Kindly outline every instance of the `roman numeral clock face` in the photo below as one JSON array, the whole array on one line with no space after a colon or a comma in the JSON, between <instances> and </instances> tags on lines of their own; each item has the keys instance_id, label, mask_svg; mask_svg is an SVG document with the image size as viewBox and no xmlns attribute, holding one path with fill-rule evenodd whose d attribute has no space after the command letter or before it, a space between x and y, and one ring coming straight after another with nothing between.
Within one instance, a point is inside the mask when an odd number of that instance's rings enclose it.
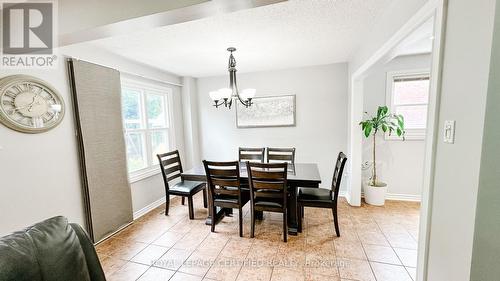
<instances>
[{"instance_id":1,"label":"roman numeral clock face","mask_svg":"<svg viewBox=\"0 0 500 281\"><path fill-rule=\"evenodd\" d=\"M0 79L0 121L9 128L26 133L40 133L51 129L58 125L61 121L64 115L64 103L62 98L55 89L45 82L35 77L24 75L14 75Z\"/></svg>"}]
</instances>

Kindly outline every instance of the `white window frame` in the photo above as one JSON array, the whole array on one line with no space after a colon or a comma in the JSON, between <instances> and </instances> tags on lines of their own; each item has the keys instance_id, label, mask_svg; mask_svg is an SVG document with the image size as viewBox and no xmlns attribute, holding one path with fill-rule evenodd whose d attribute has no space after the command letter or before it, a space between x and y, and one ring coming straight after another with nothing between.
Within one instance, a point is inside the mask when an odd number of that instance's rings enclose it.
<instances>
[{"instance_id":1,"label":"white window frame","mask_svg":"<svg viewBox=\"0 0 500 281\"><path fill-rule=\"evenodd\" d=\"M125 78L121 77L121 89L127 88L139 90L141 94L141 117L145 127L140 129L129 129L125 128L125 120L123 120L123 136L126 137L126 134L130 132L142 132L145 136L145 140L147 167L133 172L129 172L129 181L132 183L158 174L161 172L159 165L158 160L152 156L152 142L150 133L156 131L162 131L167 130L167 135L169 143L169 151L173 150L176 146L175 139L175 131L173 119L173 90L170 88L155 82L146 82L130 78ZM153 129L149 127L147 116L146 101L147 92L157 95L163 95L165 98L165 110L167 110L167 128ZM127 166L128 164L128 157L127 159Z\"/></svg>"},{"instance_id":2,"label":"white window frame","mask_svg":"<svg viewBox=\"0 0 500 281\"><path fill-rule=\"evenodd\" d=\"M417 69L415 70L395 71L387 72L386 89L386 100L387 106L391 112L395 113L396 106L394 103L394 94L393 96L394 88L394 78L407 77L409 78L426 76L430 78L430 69ZM426 135L427 123L426 124L426 128L418 129L405 129L405 140L424 140ZM394 134L390 135L386 132L385 137L386 140L397 140L402 141L402 138L393 133ZM428 105L429 100L426 104L420 103L414 105ZM407 105L412 105L411 103Z\"/></svg>"}]
</instances>

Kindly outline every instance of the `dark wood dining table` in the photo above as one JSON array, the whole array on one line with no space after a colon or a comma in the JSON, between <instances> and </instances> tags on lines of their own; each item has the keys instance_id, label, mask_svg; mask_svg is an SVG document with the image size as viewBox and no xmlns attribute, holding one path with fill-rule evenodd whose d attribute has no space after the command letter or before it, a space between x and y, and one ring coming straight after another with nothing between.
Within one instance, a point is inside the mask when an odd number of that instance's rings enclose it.
<instances>
[{"instance_id":1,"label":"dark wood dining table","mask_svg":"<svg viewBox=\"0 0 500 281\"><path fill-rule=\"evenodd\" d=\"M289 164L287 178L289 198L287 203L288 219L288 231L290 235L297 235L298 229L297 206L297 195L298 187L304 187L319 188L321 180L317 164L311 163L297 163L293 164ZM182 180L202 181L206 181L206 174L202 163L189 170L184 171L181 175ZM225 215L232 214L232 209L218 209L217 214L209 214L205 223L210 226L212 219L219 220ZM240 165L240 176L242 184L248 183L248 178L246 165L243 161Z\"/></svg>"}]
</instances>

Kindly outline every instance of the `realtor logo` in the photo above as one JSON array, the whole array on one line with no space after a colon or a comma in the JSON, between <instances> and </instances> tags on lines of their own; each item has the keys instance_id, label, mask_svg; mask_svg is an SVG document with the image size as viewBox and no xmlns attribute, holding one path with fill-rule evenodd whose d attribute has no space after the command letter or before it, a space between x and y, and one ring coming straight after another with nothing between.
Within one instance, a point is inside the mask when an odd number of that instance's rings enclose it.
<instances>
[{"instance_id":1,"label":"realtor logo","mask_svg":"<svg viewBox=\"0 0 500 281\"><path fill-rule=\"evenodd\" d=\"M56 58L53 54L54 40L54 17L56 12L54 8L55 3L50 1L40 2L17 2L11 0L10 2L2 2L2 49L1 66L6 67L22 68L33 67L52 67Z\"/></svg>"},{"instance_id":2,"label":"realtor logo","mask_svg":"<svg viewBox=\"0 0 500 281\"><path fill-rule=\"evenodd\" d=\"M52 54L53 30L53 3L3 3L3 31L3 54L25 54L29 53L48 54Z\"/></svg>"}]
</instances>

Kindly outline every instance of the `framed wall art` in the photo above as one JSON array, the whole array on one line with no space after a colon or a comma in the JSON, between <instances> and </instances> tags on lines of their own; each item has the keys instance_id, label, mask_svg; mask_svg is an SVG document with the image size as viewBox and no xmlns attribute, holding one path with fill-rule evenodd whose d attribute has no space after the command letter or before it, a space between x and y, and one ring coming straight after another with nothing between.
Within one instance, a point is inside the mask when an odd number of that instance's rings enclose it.
<instances>
[{"instance_id":1,"label":"framed wall art","mask_svg":"<svg viewBox=\"0 0 500 281\"><path fill-rule=\"evenodd\" d=\"M296 95L285 95L283 96L263 96L252 99L253 104L249 107L245 107L245 106L237 102L236 111L236 124L238 128L276 127L295 126L296 120L295 114L296 114Z\"/></svg>"}]
</instances>

